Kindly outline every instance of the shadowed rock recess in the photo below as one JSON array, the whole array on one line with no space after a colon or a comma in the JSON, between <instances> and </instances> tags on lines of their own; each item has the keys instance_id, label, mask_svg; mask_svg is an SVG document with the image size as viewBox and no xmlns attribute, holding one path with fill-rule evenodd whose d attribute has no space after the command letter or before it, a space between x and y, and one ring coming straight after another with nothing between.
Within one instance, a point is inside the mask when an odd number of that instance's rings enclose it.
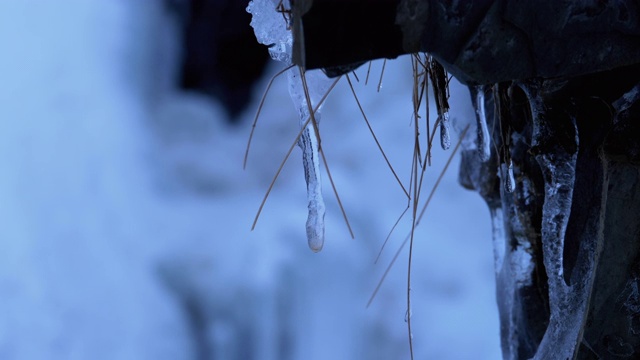
<instances>
[{"instance_id":1,"label":"shadowed rock recess","mask_svg":"<svg viewBox=\"0 0 640 360\"><path fill-rule=\"evenodd\" d=\"M468 85L478 117L478 149L483 149L482 125L487 126L491 152L463 151L459 180L464 187L478 191L490 208L494 230L497 291L504 359L640 359L640 4L636 1L533 1L325 0L297 0L293 2L294 62L308 69L321 68L333 76L353 70L370 59L393 58L406 53L427 52L459 80ZM515 177L515 187L511 189L508 173Z\"/></svg>"}]
</instances>

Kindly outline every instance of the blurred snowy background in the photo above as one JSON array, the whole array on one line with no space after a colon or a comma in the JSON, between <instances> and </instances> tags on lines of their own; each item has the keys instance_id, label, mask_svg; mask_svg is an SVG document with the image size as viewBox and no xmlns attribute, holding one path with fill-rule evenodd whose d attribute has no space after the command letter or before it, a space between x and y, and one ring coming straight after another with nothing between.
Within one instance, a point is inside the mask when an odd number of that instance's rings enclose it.
<instances>
[{"instance_id":1,"label":"blurred snowy background","mask_svg":"<svg viewBox=\"0 0 640 360\"><path fill-rule=\"evenodd\" d=\"M405 249L370 308L364 309L368 299L409 228L409 217L399 226L377 265L372 263L392 225L408 201L387 167L361 117L345 81L334 90L324 110L321 132L330 167L357 239L351 240L325 175L324 184L327 207L325 248L317 255L309 250L305 238L306 194L299 148L293 153L270 196L255 231L249 229L269 183L298 131L298 120L287 91L286 78L276 80L263 109L246 170L242 171L242 160L255 109L270 76L282 67L272 61L252 92L252 101L231 124L228 109L205 95L178 90L181 26L160 0L18 0L0 2L0 328L0 359L408 359L408 345L405 319L407 253ZM479 196L457 185L457 159L438 191L418 231L414 251L412 298L414 345L417 359L501 359L488 210ZM369 86L362 86L366 68L359 71L358 93L378 137L401 179L408 183L412 149L410 60L405 57L387 63L381 93L374 91L382 62L374 62ZM473 117L467 90L453 84L451 98L453 117ZM430 188L450 153L436 149L425 188Z\"/></svg>"}]
</instances>

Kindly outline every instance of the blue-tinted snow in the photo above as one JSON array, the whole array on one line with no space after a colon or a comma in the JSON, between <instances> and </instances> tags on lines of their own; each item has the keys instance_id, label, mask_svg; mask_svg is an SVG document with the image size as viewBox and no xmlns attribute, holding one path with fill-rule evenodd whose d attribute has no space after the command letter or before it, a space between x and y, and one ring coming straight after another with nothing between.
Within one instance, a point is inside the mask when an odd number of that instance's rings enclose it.
<instances>
[{"instance_id":1,"label":"blue-tinted snow","mask_svg":"<svg viewBox=\"0 0 640 360\"><path fill-rule=\"evenodd\" d=\"M252 147L247 170L242 172L242 160L255 102L239 128L226 125L220 107L192 94L176 93L168 87L175 65L176 34L158 2L92 1L6 1L0 3L0 219L0 359L194 359L198 354L223 359L396 359L408 357L405 317L406 250L369 309L364 306L391 256L408 231L408 217L375 267L373 261L386 235L407 202L371 138L345 83L341 83L329 99L323 113L322 144L357 239L351 240L336 203L327 189L326 244L321 254L312 254L304 243L306 210L305 187L298 148L282 173L253 233L248 228L279 162L298 132L297 115L290 103L285 79L278 80L267 100ZM488 210L477 194L464 191L456 182L456 167L452 168L417 233L414 255L412 317L416 357L422 359L500 359ZM405 57L387 64L382 93L355 85L368 116L400 178L408 182L412 140L410 61ZM466 90L454 87L451 98L451 117L472 115ZM448 155L436 147L426 186L431 186ZM382 63L374 63L371 76L377 78ZM362 83L366 68L358 72Z\"/></svg>"}]
</instances>

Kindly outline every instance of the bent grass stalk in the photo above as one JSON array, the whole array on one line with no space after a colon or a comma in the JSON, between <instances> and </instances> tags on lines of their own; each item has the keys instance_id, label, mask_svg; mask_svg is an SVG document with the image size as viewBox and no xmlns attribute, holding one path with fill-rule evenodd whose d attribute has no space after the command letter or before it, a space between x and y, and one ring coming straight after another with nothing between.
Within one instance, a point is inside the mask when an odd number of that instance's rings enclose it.
<instances>
[{"instance_id":1,"label":"bent grass stalk","mask_svg":"<svg viewBox=\"0 0 640 360\"><path fill-rule=\"evenodd\" d=\"M263 94L256 113L252 126L246 148L243 163L243 169L246 169L246 165L248 158L250 147L255 130L259 117L267 96L272 85L275 79L293 67L295 65L291 65L274 74L270 80Z\"/></svg>"}]
</instances>

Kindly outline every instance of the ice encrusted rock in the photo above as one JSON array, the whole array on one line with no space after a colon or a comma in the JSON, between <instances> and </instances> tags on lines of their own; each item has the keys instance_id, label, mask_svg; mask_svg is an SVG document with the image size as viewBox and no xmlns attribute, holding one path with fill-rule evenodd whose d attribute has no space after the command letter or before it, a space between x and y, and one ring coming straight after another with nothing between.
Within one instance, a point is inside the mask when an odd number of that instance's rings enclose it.
<instances>
[{"instance_id":1,"label":"ice encrusted rock","mask_svg":"<svg viewBox=\"0 0 640 360\"><path fill-rule=\"evenodd\" d=\"M292 63L292 50L293 40L291 31L287 29L288 25L283 15L276 10L280 0L254 0L249 3L246 11L252 14L252 19L250 24L253 28L258 42L268 46L270 55L275 60L281 61L288 65ZM286 0L282 4L288 8L290 2Z\"/></svg>"},{"instance_id":2,"label":"ice encrusted rock","mask_svg":"<svg viewBox=\"0 0 640 360\"><path fill-rule=\"evenodd\" d=\"M504 183L505 183L505 190L510 193L512 193L515 189L516 184L515 183L515 178L514 173L513 162L510 158L508 164L505 164L505 173L506 171Z\"/></svg>"},{"instance_id":3,"label":"ice encrusted rock","mask_svg":"<svg viewBox=\"0 0 640 360\"><path fill-rule=\"evenodd\" d=\"M548 278L549 304L550 315L549 323L534 359L538 360L549 359L572 359L582 338L582 329L587 316L593 278L592 274L595 270L595 249L585 249L582 260L583 264L578 271L582 274L572 277L571 283L566 283L564 271L564 261L565 239L573 201L573 191L575 184L579 141L577 124L574 118L547 120L546 110L536 92L536 87L523 87L529 98L534 124L532 138L532 145L544 150L535 156L543 175L545 192L541 230L544 264ZM592 240L587 240L585 244L581 244L581 248Z\"/></svg>"}]
</instances>

